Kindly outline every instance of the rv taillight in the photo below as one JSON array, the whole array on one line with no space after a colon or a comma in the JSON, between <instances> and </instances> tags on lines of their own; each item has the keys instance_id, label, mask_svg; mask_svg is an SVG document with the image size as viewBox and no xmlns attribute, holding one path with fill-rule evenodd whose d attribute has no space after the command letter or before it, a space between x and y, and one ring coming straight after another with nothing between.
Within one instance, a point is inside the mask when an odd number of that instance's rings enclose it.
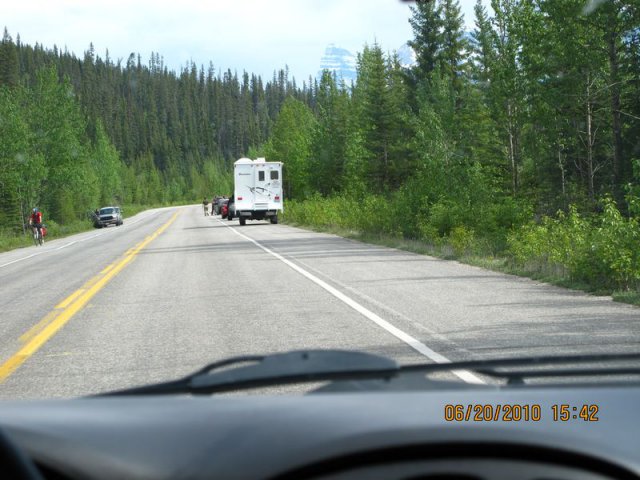
<instances>
[{"instance_id":1,"label":"rv taillight","mask_svg":"<svg viewBox=\"0 0 640 480\"><path fill-rule=\"evenodd\" d=\"M239 200L241 200L239 201L243 200L243 197L240 196L236 199Z\"/></svg>"},{"instance_id":2,"label":"rv taillight","mask_svg":"<svg viewBox=\"0 0 640 480\"><path fill-rule=\"evenodd\" d=\"M276 201L280 201L280 196L278 195L276 195L274 199Z\"/></svg>"}]
</instances>

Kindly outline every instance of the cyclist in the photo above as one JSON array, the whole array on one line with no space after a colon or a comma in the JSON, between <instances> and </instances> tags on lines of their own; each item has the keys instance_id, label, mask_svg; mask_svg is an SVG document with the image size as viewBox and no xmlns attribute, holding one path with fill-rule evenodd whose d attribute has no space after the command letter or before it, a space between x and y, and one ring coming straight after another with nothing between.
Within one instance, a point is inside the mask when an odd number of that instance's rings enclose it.
<instances>
[{"instance_id":1,"label":"cyclist","mask_svg":"<svg viewBox=\"0 0 640 480\"><path fill-rule=\"evenodd\" d=\"M37 207L32 209L32 213L30 216L29 220L29 224L32 228L36 228L38 231L40 237L42 237L42 214Z\"/></svg>"}]
</instances>

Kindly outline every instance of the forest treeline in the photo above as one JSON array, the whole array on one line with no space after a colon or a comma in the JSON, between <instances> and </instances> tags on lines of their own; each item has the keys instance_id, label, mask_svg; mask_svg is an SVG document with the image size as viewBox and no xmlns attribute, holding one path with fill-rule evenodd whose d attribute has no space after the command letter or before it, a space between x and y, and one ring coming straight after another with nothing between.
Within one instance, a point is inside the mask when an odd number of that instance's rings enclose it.
<instances>
[{"instance_id":1,"label":"forest treeline","mask_svg":"<svg viewBox=\"0 0 640 480\"><path fill-rule=\"evenodd\" d=\"M152 204L190 200L217 192L227 194L231 191L230 166L233 161L266 141L273 121L286 96L309 97L306 85L299 89L284 68L266 82L256 75L215 72L213 65L198 68L192 62L178 73L168 70L159 54L153 54L146 65L139 55L131 54L126 61L113 61L107 52L103 59L90 47L81 59L66 51L22 44L17 35L15 42L5 27L0 50L0 109L4 117L0 125L0 225L17 227L29 206L38 205L55 221L63 223L82 217L87 210L106 203Z\"/></svg>"},{"instance_id":2,"label":"forest treeline","mask_svg":"<svg viewBox=\"0 0 640 480\"><path fill-rule=\"evenodd\" d=\"M637 177L633 167L640 157L640 5L637 1L600 1L592 12L584 7L594 3L581 0L492 0L494 15L490 17L480 1L476 6L476 28L471 35L465 34L458 1L418 2L411 19L415 37L409 42L417 54L417 65L407 71L392 54L385 53L378 45L366 46L358 58L358 79L352 91L339 88L328 74L322 79L314 97L314 104L302 106L292 98L279 120L281 135L271 136L271 145L282 144L269 152L305 168L299 179L294 171L296 187L326 194L353 185L353 169L370 190L389 193L400 189L424 173L418 184L434 183L423 189L433 198L445 196L460 186L466 191L471 183L485 183L493 193L530 201L536 211L552 213L574 202L585 208L595 208L598 198L610 193L620 202ZM289 134L294 150L286 151L282 136Z\"/></svg>"},{"instance_id":3,"label":"forest treeline","mask_svg":"<svg viewBox=\"0 0 640 480\"><path fill-rule=\"evenodd\" d=\"M635 289L640 281L640 253L637 223L640 168L640 0L595 2L584 0L492 0L489 12L479 0L475 8L475 30L466 33L458 0L416 2L410 20L414 37L408 40L418 60L409 68L377 44L365 45L358 55L356 83L348 86L329 72L298 85L283 68L268 79L188 63L177 73L168 69L158 53L145 63L138 54L117 62L89 48L81 59L66 51L25 45L5 31L0 50L0 188L0 220L4 226L16 223L26 205L38 204L59 222L67 222L100 203L155 203L194 200L208 194L230 191L230 166L240 155L284 161L288 219L309 224L344 227L437 243L452 242L460 252L471 250L508 255L522 267L559 270L578 280ZM599 241L610 244L608 252L597 256Z\"/></svg>"}]
</instances>

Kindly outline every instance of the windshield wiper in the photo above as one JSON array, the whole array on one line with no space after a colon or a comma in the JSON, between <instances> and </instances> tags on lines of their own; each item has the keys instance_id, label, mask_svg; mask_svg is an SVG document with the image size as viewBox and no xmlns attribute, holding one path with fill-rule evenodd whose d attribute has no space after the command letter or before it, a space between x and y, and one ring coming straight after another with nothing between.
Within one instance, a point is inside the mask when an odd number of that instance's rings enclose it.
<instances>
[{"instance_id":1,"label":"windshield wiper","mask_svg":"<svg viewBox=\"0 0 640 480\"><path fill-rule=\"evenodd\" d=\"M388 358L363 352L336 350L309 350L287 352L261 356L240 356L213 363L179 380L105 393L98 396L186 393L204 394L274 385L333 380L375 378L382 378L395 375L400 369L396 362Z\"/></svg>"},{"instance_id":2,"label":"windshield wiper","mask_svg":"<svg viewBox=\"0 0 640 480\"><path fill-rule=\"evenodd\" d=\"M496 370L495 367L511 367L538 366L570 364L578 364L602 362L610 363L634 360L640 360L640 353L632 353L630 354L599 354L534 357L520 359L498 360L486 366L495 368L477 368L473 371L495 378L507 380L507 385L515 385L524 384L526 378L592 377L603 376L640 375L640 366L624 367L625 366L611 367L600 366L588 368L558 368L542 370L538 369L530 369Z\"/></svg>"},{"instance_id":3,"label":"windshield wiper","mask_svg":"<svg viewBox=\"0 0 640 480\"><path fill-rule=\"evenodd\" d=\"M399 366L394 360L385 357L364 352L335 350L296 351L260 356L241 356L213 363L181 379L168 382L104 393L97 396L177 394L209 394L237 390L309 382L379 379L388 380L406 373L430 373L468 370L494 378L507 380L508 384L523 384L526 378L585 376L640 375L640 365L629 367L599 366L588 368L569 368L540 370L529 368L572 364L605 363L609 364L626 361L640 361L640 353L622 354L602 354L531 357L421 364Z\"/></svg>"}]
</instances>

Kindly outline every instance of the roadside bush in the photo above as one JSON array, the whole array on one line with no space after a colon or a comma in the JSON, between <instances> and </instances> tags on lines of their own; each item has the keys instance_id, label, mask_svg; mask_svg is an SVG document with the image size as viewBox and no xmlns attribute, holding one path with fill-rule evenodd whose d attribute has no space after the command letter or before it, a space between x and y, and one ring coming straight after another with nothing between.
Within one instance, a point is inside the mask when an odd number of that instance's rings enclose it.
<instances>
[{"instance_id":1,"label":"roadside bush","mask_svg":"<svg viewBox=\"0 0 640 480\"><path fill-rule=\"evenodd\" d=\"M419 219L418 222L419 239L433 245L437 245L441 242L442 238L439 233L436 227L429 223L427 219Z\"/></svg>"},{"instance_id":2,"label":"roadside bush","mask_svg":"<svg viewBox=\"0 0 640 480\"><path fill-rule=\"evenodd\" d=\"M460 257L468 253L475 244L475 235L473 230L463 226L456 226L451 231L449 238L449 242L456 256Z\"/></svg>"},{"instance_id":3,"label":"roadside bush","mask_svg":"<svg viewBox=\"0 0 640 480\"><path fill-rule=\"evenodd\" d=\"M324 197L317 193L303 201L291 200L287 202L282 220L318 228L354 230L367 235L381 235L401 239L421 240L432 246L447 248L448 256L454 254L458 256L473 252L493 253L506 245L506 233L500 230L500 222L506 222L510 225L521 219L523 208L513 202L502 206L484 205L470 205L467 200L456 201L445 198L430 204L428 197L405 188L390 195L356 194L355 193ZM505 211L509 213L508 219L497 219Z\"/></svg>"},{"instance_id":4,"label":"roadside bush","mask_svg":"<svg viewBox=\"0 0 640 480\"><path fill-rule=\"evenodd\" d=\"M575 207L571 206L568 215L558 211L557 218L543 217L540 224L530 223L512 232L508 237L509 252L516 264L528 271L538 272L548 275L567 276L575 280L584 280L584 273L589 267L585 265L586 254L591 226L585 219L580 216Z\"/></svg>"},{"instance_id":5,"label":"roadside bush","mask_svg":"<svg viewBox=\"0 0 640 480\"><path fill-rule=\"evenodd\" d=\"M483 240L484 246L483 250L494 254L503 254L508 247L508 235L511 230L527 224L533 216L533 209L527 202L522 200L518 201L510 197L504 197L490 204L482 205L477 213L475 212L469 224L473 226L477 237Z\"/></svg>"},{"instance_id":6,"label":"roadside bush","mask_svg":"<svg viewBox=\"0 0 640 480\"><path fill-rule=\"evenodd\" d=\"M580 215L575 207L571 207L568 214L559 212L556 218L544 217L540 224L531 223L512 231L508 238L509 252L514 263L525 270L567 277L572 280L589 284L594 289L637 289L640 284L640 229L637 219L623 217L612 199L606 197L602 215L589 220Z\"/></svg>"},{"instance_id":7,"label":"roadside bush","mask_svg":"<svg viewBox=\"0 0 640 480\"><path fill-rule=\"evenodd\" d=\"M437 230L440 237L447 236L454 227L464 224L463 219L461 218L459 206L451 200L441 200L431 206L429 214L428 222Z\"/></svg>"},{"instance_id":8,"label":"roadside bush","mask_svg":"<svg viewBox=\"0 0 640 480\"><path fill-rule=\"evenodd\" d=\"M539 225L531 223L523 226L509 234L507 240L510 255L515 264L528 270L541 271L543 265L548 262L547 237L547 225Z\"/></svg>"},{"instance_id":9,"label":"roadside bush","mask_svg":"<svg viewBox=\"0 0 640 480\"><path fill-rule=\"evenodd\" d=\"M608 198L604 200L604 210L599 222L599 226L594 231L592 236L591 262L588 272L598 283L627 290L640 287L640 230L637 218L627 218L623 217L612 199Z\"/></svg>"},{"instance_id":10,"label":"roadside bush","mask_svg":"<svg viewBox=\"0 0 640 480\"><path fill-rule=\"evenodd\" d=\"M333 228L356 229L365 233L384 233L392 235L398 234L398 226L394 219L393 205L383 196L369 195L359 198L344 195L332 197L323 197L317 193L303 201L288 200L282 217L286 221L322 228Z\"/></svg>"},{"instance_id":11,"label":"roadside bush","mask_svg":"<svg viewBox=\"0 0 640 480\"><path fill-rule=\"evenodd\" d=\"M44 221L45 226L46 224L47 232L47 236L57 236L61 234L61 228L59 224L55 221L51 219Z\"/></svg>"}]
</instances>

